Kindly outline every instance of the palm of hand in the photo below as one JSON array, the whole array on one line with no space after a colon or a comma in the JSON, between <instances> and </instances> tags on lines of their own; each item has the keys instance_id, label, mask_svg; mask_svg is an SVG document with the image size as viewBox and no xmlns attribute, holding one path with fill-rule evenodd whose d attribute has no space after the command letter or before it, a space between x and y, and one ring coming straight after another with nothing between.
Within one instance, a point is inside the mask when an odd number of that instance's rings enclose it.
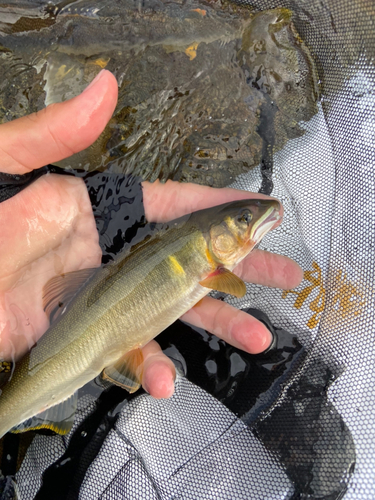
<instances>
[{"instance_id":1,"label":"palm of hand","mask_svg":"<svg viewBox=\"0 0 375 500\"><path fill-rule=\"evenodd\" d=\"M40 179L25 190L0 205L0 224L3 229L0 241L0 253L2 257L2 265L0 269L0 323L2 327L0 342L0 356L4 359L20 358L33 345L49 326L49 321L43 309L43 286L53 276L79 269L99 266L101 261L101 252L98 243L98 236L86 188L81 179L49 175Z\"/></svg>"}]
</instances>

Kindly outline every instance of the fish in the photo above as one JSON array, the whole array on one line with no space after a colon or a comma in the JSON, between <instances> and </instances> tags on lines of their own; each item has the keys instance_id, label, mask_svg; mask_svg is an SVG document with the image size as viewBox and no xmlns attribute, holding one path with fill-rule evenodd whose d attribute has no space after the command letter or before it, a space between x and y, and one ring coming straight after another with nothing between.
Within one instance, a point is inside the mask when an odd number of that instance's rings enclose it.
<instances>
[{"instance_id":1,"label":"fish","mask_svg":"<svg viewBox=\"0 0 375 500\"><path fill-rule=\"evenodd\" d=\"M103 0L99 3L82 0L55 5L38 0L23 3L18 0L0 4L0 123L40 110L46 105L66 100L80 93L102 68L109 69L116 76L119 87L119 99L113 117L97 141L87 149L58 164L64 168L92 170L98 169L140 176L142 180L173 180L222 187L231 184L238 176L258 167L267 150L280 150L288 141L305 133L300 121L307 121L316 113L319 93L317 73L312 55L295 28L291 11L281 8L255 13L248 7L221 2L192 0L188 2L170 1Z\"/></svg>"},{"instance_id":2,"label":"fish","mask_svg":"<svg viewBox=\"0 0 375 500\"><path fill-rule=\"evenodd\" d=\"M232 272L235 266L244 259L280 218L280 203L275 200L248 199L232 202L195 212L160 227L153 234L117 256L113 262L99 269L85 269L54 277L46 283L43 298L45 311L51 320L50 327L36 344L15 366L10 379L1 389L0 402L0 437L9 431L23 432L29 429L48 428L62 434L67 433L72 426L77 399L77 390L101 374L103 378L132 392L138 389L142 382L142 356L140 348L156 336L197 303L213 289L240 297L246 293L245 283Z\"/></svg>"}]
</instances>

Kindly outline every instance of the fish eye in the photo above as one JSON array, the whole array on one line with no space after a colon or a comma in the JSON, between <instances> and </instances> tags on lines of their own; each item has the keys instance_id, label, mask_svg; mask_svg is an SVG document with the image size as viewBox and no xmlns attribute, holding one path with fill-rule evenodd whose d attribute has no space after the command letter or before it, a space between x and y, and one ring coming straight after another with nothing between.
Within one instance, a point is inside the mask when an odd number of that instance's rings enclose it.
<instances>
[{"instance_id":1,"label":"fish eye","mask_svg":"<svg viewBox=\"0 0 375 500\"><path fill-rule=\"evenodd\" d=\"M246 209L246 210L241 211L241 212L238 216L237 220L239 221L237 222L246 223L248 226L252 220L253 216L254 215L250 212L251 211Z\"/></svg>"}]
</instances>

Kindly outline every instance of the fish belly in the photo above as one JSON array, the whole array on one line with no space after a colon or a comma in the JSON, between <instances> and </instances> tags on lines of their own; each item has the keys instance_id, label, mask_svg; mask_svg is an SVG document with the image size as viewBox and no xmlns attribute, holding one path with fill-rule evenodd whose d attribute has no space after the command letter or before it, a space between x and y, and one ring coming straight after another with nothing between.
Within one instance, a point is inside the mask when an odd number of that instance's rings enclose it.
<instances>
[{"instance_id":1,"label":"fish belly","mask_svg":"<svg viewBox=\"0 0 375 500\"><path fill-rule=\"evenodd\" d=\"M81 336L66 348L68 352L53 356L42 363L38 363L33 360L33 354L38 355L38 346L22 361L19 369L14 373L13 378L4 388L0 398L0 437L21 422L65 400L80 388L100 374L105 367L113 364L127 352L135 348L143 346L175 321L210 291L197 284L180 300L169 301L167 307L163 306L163 300L155 300L146 308L139 304L136 310L124 302L117 305L117 309L122 309L121 314L114 314L113 310L103 317L100 326L94 324ZM64 321L56 330L55 335L63 335ZM128 314L123 312L128 308Z\"/></svg>"}]
</instances>

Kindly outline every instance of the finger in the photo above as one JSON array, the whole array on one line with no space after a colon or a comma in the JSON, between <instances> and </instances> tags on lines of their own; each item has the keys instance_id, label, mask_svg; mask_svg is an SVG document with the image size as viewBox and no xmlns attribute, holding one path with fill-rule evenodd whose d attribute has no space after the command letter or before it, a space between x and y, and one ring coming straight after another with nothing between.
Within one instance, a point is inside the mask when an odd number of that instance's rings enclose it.
<instances>
[{"instance_id":1,"label":"finger","mask_svg":"<svg viewBox=\"0 0 375 500\"><path fill-rule=\"evenodd\" d=\"M268 329L260 322L256 319L243 311L237 309L224 302L208 297L206 297L181 317L182 320L198 327L206 330L232 345L249 353L254 354L262 352L268 348L272 341L272 335Z\"/></svg>"},{"instance_id":2,"label":"finger","mask_svg":"<svg viewBox=\"0 0 375 500\"><path fill-rule=\"evenodd\" d=\"M291 259L285 256L275 254L259 249L254 249L234 270L235 274L242 278L246 282L264 285L264 286L288 289L294 288L299 285L303 278L303 271L299 265Z\"/></svg>"},{"instance_id":3,"label":"finger","mask_svg":"<svg viewBox=\"0 0 375 500\"><path fill-rule=\"evenodd\" d=\"M112 115L116 105L118 90L116 78L108 71L102 70L82 94L63 103L53 104L38 112L7 123L0 126L0 171L11 173L23 173L50 163L58 161L84 149L93 143L103 130Z\"/></svg>"},{"instance_id":4,"label":"finger","mask_svg":"<svg viewBox=\"0 0 375 500\"><path fill-rule=\"evenodd\" d=\"M252 193L231 188L223 188L219 189L198 185L191 183L181 183L172 181L168 181L164 184L157 181L153 183L147 182L142 182L143 194L143 200L146 218L151 222L165 222L179 217L192 212L228 202L245 199L273 199L268 196L257 193ZM282 222L280 218L279 222L275 227ZM283 215L283 209L279 215Z\"/></svg>"},{"instance_id":5,"label":"finger","mask_svg":"<svg viewBox=\"0 0 375 500\"><path fill-rule=\"evenodd\" d=\"M174 382L176 374L173 362L162 352L160 347L156 341L152 341L142 348L144 359L144 369L142 383L143 388L152 396L157 399L168 398L172 396L174 392Z\"/></svg>"}]
</instances>

